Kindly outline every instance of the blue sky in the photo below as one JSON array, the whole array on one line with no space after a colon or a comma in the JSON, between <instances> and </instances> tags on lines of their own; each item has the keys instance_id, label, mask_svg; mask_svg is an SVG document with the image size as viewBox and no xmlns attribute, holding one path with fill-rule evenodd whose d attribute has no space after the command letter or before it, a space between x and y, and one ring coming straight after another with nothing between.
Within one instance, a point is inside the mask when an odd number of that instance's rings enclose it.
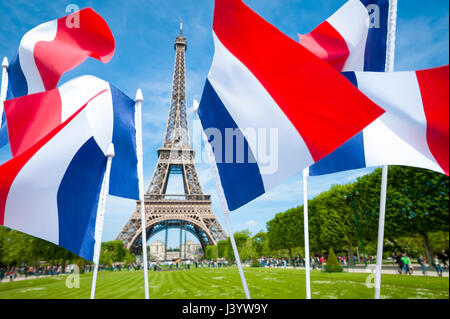
<instances>
[{"instance_id":1,"label":"blue sky","mask_svg":"<svg viewBox=\"0 0 450 319\"><path fill-rule=\"evenodd\" d=\"M179 21L183 21L183 33L187 37L188 47L186 58L187 68L187 96L190 128L195 117L191 107L193 98L200 100L203 87L213 56L212 26L213 0L183 1L179 0L113 1L0 1L0 56L12 58L24 33L41 23L66 15L66 5L75 4L81 8L92 7L108 22L116 41L116 53L110 63L105 65L92 59L64 75L60 84L74 77L85 74L93 74L110 82L134 99L136 88L142 88L145 100L143 106L144 136L144 167L145 183L147 188L157 160L156 149L162 145L168 113L174 58L173 42L179 31ZM399 0L395 70L410 70L439 66L449 63L449 3L445 0L422 1L416 0ZM297 33L308 33L347 1L340 0L245 0L245 3L291 38L297 39ZM234 231L249 229L253 234L265 228L265 223L277 213L302 204L303 192L300 173L263 196L231 214L231 223ZM103 240L113 240L136 207L135 201L110 197L107 204ZM313 197L326 190L333 184L343 184L354 181L357 177L371 172L374 168L369 168L309 179L309 198ZM198 163L197 168L204 192L212 195L213 209L221 223L225 225L208 163ZM170 234L170 245L177 245L179 234L173 230ZM0 153L0 164L8 157L7 150L3 149ZM154 237L151 241L162 238L162 233ZM195 239L188 234L189 239Z\"/></svg>"}]
</instances>

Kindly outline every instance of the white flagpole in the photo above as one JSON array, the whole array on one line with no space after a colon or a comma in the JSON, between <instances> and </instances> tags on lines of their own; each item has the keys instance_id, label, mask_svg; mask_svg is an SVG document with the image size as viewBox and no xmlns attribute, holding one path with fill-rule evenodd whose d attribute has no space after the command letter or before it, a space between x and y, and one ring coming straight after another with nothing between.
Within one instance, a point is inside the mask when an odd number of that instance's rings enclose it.
<instances>
[{"instance_id":1,"label":"white flagpole","mask_svg":"<svg viewBox=\"0 0 450 319\"><path fill-rule=\"evenodd\" d=\"M226 204L224 195L223 195L223 190L220 190L217 192L222 193L219 197L222 197L221 201L222 207L224 211L225 218L228 230L230 235L230 239L233 250L236 260L241 280L245 294L245 295L247 299L251 299L246 280L244 274L240 259L239 253L236 245L233 233L229 219L229 212L227 204Z\"/></svg>"},{"instance_id":2,"label":"white flagpole","mask_svg":"<svg viewBox=\"0 0 450 319\"><path fill-rule=\"evenodd\" d=\"M303 171L303 182L304 204L304 234L305 256L305 266L306 274L305 272L306 280L306 298L311 300L310 270L310 259L309 236L309 231L308 210L308 206L307 183L307 178L309 175L309 168L305 168Z\"/></svg>"},{"instance_id":3,"label":"white flagpole","mask_svg":"<svg viewBox=\"0 0 450 319\"><path fill-rule=\"evenodd\" d=\"M379 221L378 232L377 255L377 261L375 279L375 299L380 299L381 291L381 283L382 263L383 255L384 233L386 199L387 189L388 169L388 165L383 165L382 170L382 176L380 196L380 202ZM397 0L390 0L388 23L388 30L385 72L394 72L395 46L397 11Z\"/></svg>"},{"instance_id":4,"label":"white flagpole","mask_svg":"<svg viewBox=\"0 0 450 319\"><path fill-rule=\"evenodd\" d=\"M202 137L204 141L208 156L211 166L212 174L214 178L216 185L220 202L223 210L228 231L230 235L230 239L232 247L236 260L243 288L247 299L251 299L247 284L242 267L238 250L235 241L233 233L229 219L229 211L223 189L221 185L219 174L215 163L215 159L210 145L204 132L202 132ZM198 102L194 99L194 109L197 113L198 106Z\"/></svg>"},{"instance_id":5,"label":"white flagpole","mask_svg":"<svg viewBox=\"0 0 450 319\"><path fill-rule=\"evenodd\" d=\"M5 101L7 92L8 84L8 68L9 66L7 57L4 57L4 58L2 62L2 76L0 90L0 117L2 116L3 112L3 101ZM1 117L0 119L0 125L1 123Z\"/></svg>"},{"instance_id":6,"label":"white flagpole","mask_svg":"<svg viewBox=\"0 0 450 319\"><path fill-rule=\"evenodd\" d=\"M109 190L109 184L111 165L112 160L114 156L114 146L111 142L106 155L107 157L107 162L103 180L98 204L95 234L94 259L94 268L90 299L94 299L95 295L97 276L99 261L101 250L101 245L103 224L106 205L106 201Z\"/></svg>"},{"instance_id":7,"label":"white flagpole","mask_svg":"<svg viewBox=\"0 0 450 319\"><path fill-rule=\"evenodd\" d=\"M139 192L140 204L141 218L142 240L143 263L144 277L145 299L149 299L148 272L148 268L146 238L146 228L145 209L144 186L143 161L143 154L142 131L142 106L143 98L142 91L138 88L135 99L136 103L135 123L136 127L136 143L138 163Z\"/></svg>"},{"instance_id":8,"label":"white flagpole","mask_svg":"<svg viewBox=\"0 0 450 319\"><path fill-rule=\"evenodd\" d=\"M388 166L384 165L382 169L381 193L380 196L380 206L379 221L378 232L377 255L377 260L375 282L375 299L380 299L381 287L381 283L382 261L383 255L384 233L385 211L386 204L387 182L388 170Z\"/></svg>"}]
</instances>

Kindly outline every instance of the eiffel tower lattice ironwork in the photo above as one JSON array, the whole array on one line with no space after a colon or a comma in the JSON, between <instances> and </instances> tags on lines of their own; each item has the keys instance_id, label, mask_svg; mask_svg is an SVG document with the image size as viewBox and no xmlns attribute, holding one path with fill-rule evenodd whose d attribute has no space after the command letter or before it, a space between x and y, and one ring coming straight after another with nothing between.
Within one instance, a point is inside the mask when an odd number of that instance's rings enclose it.
<instances>
[{"instance_id":1,"label":"eiffel tower lattice ironwork","mask_svg":"<svg viewBox=\"0 0 450 319\"><path fill-rule=\"evenodd\" d=\"M180 25L180 33L174 42L175 54L175 61L172 91L169 114L163 147L158 149L158 161L149 186L145 195L145 210L147 234L147 239L161 231L166 230L166 242L167 240L167 228L180 228L190 232L198 238L205 252L206 245L216 245L219 240L226 239L226 235L211 207L210 195L204 195L194 163L194 151L190 145L186 104L185 71L185 54L187 47L187 42L182 33L182 25ZM141 253L141 216L139 201L136 209L116 238L124 242L125 247L137 254ZM184 194L173 195L166 193L170 173L175 174L182 174Z\"/></svg>"}]
</instances>

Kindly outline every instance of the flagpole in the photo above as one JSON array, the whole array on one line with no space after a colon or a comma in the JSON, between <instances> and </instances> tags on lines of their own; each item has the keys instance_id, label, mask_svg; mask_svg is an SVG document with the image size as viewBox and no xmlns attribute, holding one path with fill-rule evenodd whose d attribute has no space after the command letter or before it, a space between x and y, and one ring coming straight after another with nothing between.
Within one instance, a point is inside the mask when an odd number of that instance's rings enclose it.
<instances>
[{"instance_id":1,"label":"flagpole","mask_svg":"<svg viewBox=\"0 0 450 319\"><path fill-rule=\"evenodd\" d=\"M380 196L380 206L379 221L378 232L377 255L377 260L375 282L375 299L380 299L381 289L381 280L382 264L383 254L384 234L385 212L386 202L387 184L388 166L384 165L382 169L381 193Z\"/></svg>"},{"instance_id":2,"label":"flagpole","mask_svg":"<svg viewBox=\"0 0 450 319\"><path fill-rule=\"evenodd\" d=\"M375 299L380 299L381 293L381 283L382 265L383 253L384 237L385 217L388 171L388 165L383 165L382 170L382 175L380 197L379 226L378 225L377 261L375 279ZM395 50L396 24L397 18L397 0L390 0L388 23L387 45L386 56L386 61L385 72L394 72Z\"/></svg>"},{"instance_id":3,"label":"flagpole","mask_svg":"<svg viewBox=\"0 0 450 319\"><path fill-rule=\"evenodd\" d=\"M149 299L148 271L147 248L146 244L147 240L146 235L146 223L144 185L143 162L143 154L142 131L142 108L143 96L142 91L138 88L136 95L135 102L136 100L135 126L136 124L136 147L138 162L139 195L141 216L142 242L143 261L144 279L145 299Z\"/></svg>"},{"instance_id":4,"label":"flagpole","mask_svg":"<svg viewBox=\"0 0 450 319\"><path fill-rule=\"evenodd\" d=\"M97 276L99 261L101 250L101 245L103 224L106 205L106 201L109 190L109 183L111 166L112 160L115 154L114 151L114 145L111 143L106 154L107 158L107 162L105 171L98 203L96 224L95 231L94 262L94 268L90 299L95 299L95 295Z\"/></svg>"},{"instance_id":5,"label":"flagpole","mask_svg":"<svg viewBox=\"0 0 450 319\"><path fill-rule=\"evenodd\" d=\"M311 300L310 270L310 259L309 236L309 232L308 209L308 203L307 182L307 178L309 175L309 168L305 168L303 171L303 182L304 204L304 237L305 253L306 287L306 298Z\"/></svg>"},{"instance_id":6,"label":"flagpole","mask_svg":"<svg viewBox=\"0 0 450 319\"><path fill-rule=\"evenodd\" d=\"M225 206L224 203L225 199L224 196L220 196L218 197L223 197L221 200L227 226L230 235L230 239L233 250L238 268L245 295L247 299L251 299L251 298L247 284L244 274L240 259L239 253L236 245L233 233L229 219L229 212L228 207L225 201ZM218 190L219 194L220 193L224 191Z\"/></svg>"},{"instance_id":7,"label":"flagpole","mask_svg":"<svg viewBox=\"0 0 450 319\"><path fill-rule=\"evenodd\" d=\"M229 210L221 183L214 156L210 145L204 132L202 132L202 136L208 156L210 163L212 172L216 185L219 198L225 218L227 228L230 236L230 240L235 257L241 280L245 295L247 299L251 299L249 291L245 277L242 267L238 250L235 241L233 233L229 219ZM194 99L194 109L197 114L198 102Z\"/></svg>"}]
</instances>

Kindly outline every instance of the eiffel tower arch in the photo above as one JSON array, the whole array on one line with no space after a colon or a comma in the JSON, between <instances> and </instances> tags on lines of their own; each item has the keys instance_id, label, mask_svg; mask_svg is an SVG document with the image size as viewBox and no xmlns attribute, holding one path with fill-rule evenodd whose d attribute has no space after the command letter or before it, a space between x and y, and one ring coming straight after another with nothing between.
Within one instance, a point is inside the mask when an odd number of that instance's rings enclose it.
<instances>
[{"instance_id":1,"label":"eiffel tower arch","mask_svg":"<svg viewBox=\"0 0 450 319\"><path fill-rule=\"evenodd\" d=\"M204 252L207 245L216 245L219 240L226 239L226 234L212 210L210 196L203 193L194 162L194 151L190 145L186 104L185 71L185 54L187 47L187 42L182 33L182 28L180 24L180 33L174 42L175 54L175 62L169 114L163 145L158 151L158 161L145 196L145 208L147 240L160 231L166 231L166 243L167 241L167 230L171 228L180 228L193 234L200 242ZM141 216L139 201L136 209L115 239L124 242L125 247L130 249L133 253L140 254L142 250L141 240ZM166 194L170 174L181 174L183 182L184 194Z\"/></svg>"}]
</instances>

